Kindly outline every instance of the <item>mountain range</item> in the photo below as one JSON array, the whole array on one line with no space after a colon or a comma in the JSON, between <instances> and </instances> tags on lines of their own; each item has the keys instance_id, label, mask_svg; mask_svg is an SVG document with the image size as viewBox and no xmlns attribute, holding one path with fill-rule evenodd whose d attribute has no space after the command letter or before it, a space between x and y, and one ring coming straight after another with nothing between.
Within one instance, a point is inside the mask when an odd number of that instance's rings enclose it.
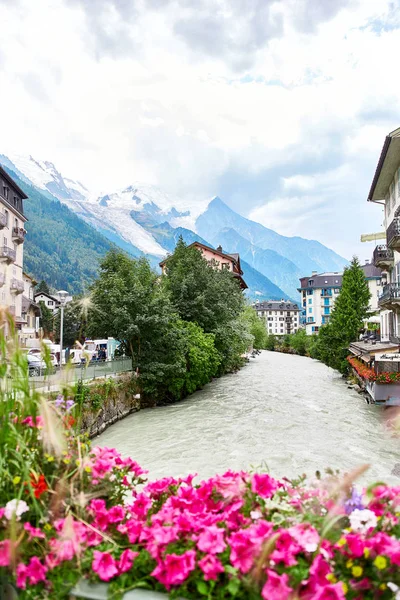
<instances>
[{"instance_id":1,"label":"mountain range","mask_svg":"<svg viewBox=\"0 0 400 600\"><path fill-rule=\"evenodd\" d=\"M100 257L114 244L136 257L146 255L154 267L168 253L172 253L180 235L188 243L199 241L215 247L221 244L225 252L239 252L245 279L249 287L248 294L251 298L266 299L298 298L297 288L299 277L307 275L314 271L341 271L348 261L317 241L296 237L285 237L235 212L217 196L211 200L189 205L184 199L172 198L158 187L146 184L134 183L125 188L105 194L93 193L79 181L64 177L51 162L35 160L32 156L0 155L0 162L11 174L29 196L24 208L28 218L25 248L26 266L36 278L44 278L55 287L65 287L74 293L83 291L95 275Z\"/></svg>"}]
</instances>

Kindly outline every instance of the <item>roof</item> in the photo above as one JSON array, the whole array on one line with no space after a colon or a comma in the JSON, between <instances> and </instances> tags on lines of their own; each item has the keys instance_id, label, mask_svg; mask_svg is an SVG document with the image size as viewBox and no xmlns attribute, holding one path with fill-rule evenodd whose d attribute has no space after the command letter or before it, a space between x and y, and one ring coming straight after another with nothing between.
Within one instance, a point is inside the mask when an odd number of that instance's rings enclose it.
<instances>
[{"instance_id":1,"label":"roof","mask_svg":"<svg viewBox=\"0 0 400 600\"><path fill-rule=\"evenodd\" d=\"M256 311L261 310L289 310L300 311L299 306L295 303L284 300L279 301L268 301L258 302L251 304Z\"/></svg>"},{"instance_id":2,"label":"roof","mask_svg":"<svg viewBox=\"0 0 400 600\"><path fill-rule=\"evenodd\" d=\"M381 273L381 269L377 268L373 263L366 263L368 264L361 265L361 267L364 272L366 279L381 279L382 275Z\"/></svg>"},{"instance_id":3,"label":"roof","mask_svg":"<svg viewBox=\"0 0 400 600\"><path fill-rule=\"evenodd\" d=\"M23 277L24 277L30 280L34 286L37 285L37 281L31 276L29 275L25 272L23 272Z\"/></svg>"},{"instance_id":4,"label":"roof","mask_svg":"<svg viewBox=\"0 0 400 600\"><path fill-rule=\"evenodd\" d=\"M50 299L55 301L55 302L59 303L59 300L55 297L45 292L41 291L34 293L34 296L35 300L37 296L43 295Z\"/></svg>"},{"instance_id":5,"label":"roof","mask_svg":"<svg viewBox=\"0 0 400 600\"><path fill-rule=\"evenodd\" d=\"M397 169L400 165L400 128L398 128L387 135L385 139L368 196L367 200L375 202L385 200L390 185Z\"/></svg>"},{"instance_id":6,"label":"roof","mask_svg":"<svg viewBox=\"0 0 400 600\"><path fill-rule=\"evenodd\" d=\"M22 305L21 311L22 313L26 313L29 309L31 307L35 308L40 314L40 306L32 301L32 300L24 295L22 295Z\"/></svg>"},{"instance_id":7,"label":"roof","mask_svg":"<svg viewBox=\"0 0 400 600\"><path fill-rule=\"evenodd\" d=\"M17 184L8 173L0 164L0 174L7 180L10 185L16 189L23 199L27 199L28 197Z\"/></svg>"},{"instance_id":8,"label":"roof","mask_svg":"<svg viewBox=\"0 0 400 600\"><path fill-rule=\"evenodd\" d=\"M304 289L314 289L332 287L336 288L341 287L343 274L338 272L339 273L333 273L330 272L326 273L316 274L306 277L300 278L300 288L298 288L298 292ZM309 283L310 281L314 282L310 285Z\"/></svg>"}]
</instances>

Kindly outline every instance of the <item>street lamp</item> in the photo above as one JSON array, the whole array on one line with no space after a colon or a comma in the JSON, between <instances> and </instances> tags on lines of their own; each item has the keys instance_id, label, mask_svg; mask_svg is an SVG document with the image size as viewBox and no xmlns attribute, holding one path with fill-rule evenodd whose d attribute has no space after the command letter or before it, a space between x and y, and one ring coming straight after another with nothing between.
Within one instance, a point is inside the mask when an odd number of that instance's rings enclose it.
<instances>
[{"instance_id":1,"label":"street lamp","mask_svg":"<svg viewBox=\"0 0 400 600\"><path fill-rule=\"evenodd\" d=\"M60 325L60 370L62 369L63 353L63 337L64 307L68 296L68 292L64 290L59 290L61 291L58 291L57 295L59 299L61 312Z\"/></svg>"}]
</instances>

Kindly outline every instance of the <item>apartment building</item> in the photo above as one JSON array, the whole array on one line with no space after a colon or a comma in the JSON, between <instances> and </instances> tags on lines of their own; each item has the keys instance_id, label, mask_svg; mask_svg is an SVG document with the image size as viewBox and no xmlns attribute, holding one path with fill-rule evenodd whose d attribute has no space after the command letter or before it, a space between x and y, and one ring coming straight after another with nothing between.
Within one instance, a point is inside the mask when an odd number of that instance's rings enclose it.
<instances>
[{"instance_id":1,"label":"apartment building","mask_svg":"<svg viewBox=\"0 0 400 600\"><path fill-rule=\"evenodd\" d=\"M221 270L225 269L231 271L236 279L237 279L241 289L244 290L248 287L243 278L243 272L240 263L240 257L238 253L232 253L232 254L224 252L221 246L219 246L215 249L199 242L194 242L187 247L196 247L201 253L205 260L206 260L216 268ZM169 258L168 257L159 263L163 274L165 274L167 270L167 266Z\"/></svg>"},{"instance_id":2,"label":"apartment building","mask_svg":"<svg viewBox=\"0 0 400 600\"><path fill-rule=\"evenodd\" d=\"M301 295L301 304L305 318L305 326L307 335L312 335L318 333L320 327L328 323L336 299L340 292L342 284L342 273L324 273L318 274L315 270L310 277L306 277L300 278L300 286L298 289Z\"/></svg>"},{"instance_id":3,"label":"apartment building","mask_svg":"<svg viewBox=\"0 0 400 600\"><path fill-rule=\"evenodd\" d=\"M268 334L282 335L294 333L299 329L300 323L300 309L298 305L292 302L284 300L279 301L265 301L261 302L257 301L252 305L258 316L265 321Z\"/></svg>"},{"instance_id":4,"label":"apartment building","mask_svg":"<svg viewBox=\"0 0 400 600\"><path fill-rule=\"evenodd\" d=\"M373 254L373 261L376 267L380 268L382 272L382 292L378 300L381 323L381 340L387 342L400 343L400 127L386 136L368 196L367 201L378 203L383 206L383 218L384 230L383 234L377 234L377 238L386 238L384 243L377 245Z\"/></svg>"},{"instance_id":5,"label":"apartment building","mask_svg":"<svg viewBox=\"0 0 400 600\"><path fill-rule=\"evenodd\" d=\"M312 335L318 333L320 327L328 323L336 300L341 290L343 273L327 273L317 274L317 272L313 272L311 277L300 278L300 288L297 289L301 294L301 303L305 320L305 327L308 335ZM382 286L382 273L375 265L367 260L361 267L364 272L371 296L369 307L370 313L376 313L379 309L378 304Z\"/></svg>"},{"instance_id":6,"label":"apartment building","mask_svg":"<svg viewBox=\"0 0 400 600\"><path fill-rule=\"evenodd\" d=\"M27 220L23 212L23 200L28 198L12 178L0 165L0 293L0 304L8 308L13 315L16 323L16 328L20 330L23 324L22 311L22 296L24 291L23 270L23 245L26 233L24 225Z\"/></svg>"},{"instance_id":7,"label":"apartment building","mask_svg":"<svg viewBox=\"0 0 400 600\"><path fill-rule=\"evenodd\" d=\"M32 345L30 341L38 338L40 329L40 317L41 315L40 308L34 301L34 287L37 283L34 279L27 274L23 272L24 290L22 297L22 308L21 313L22 319L21 330L19 336L21 345L24 347L28 347Z\"/></svg>"}]
</instances>

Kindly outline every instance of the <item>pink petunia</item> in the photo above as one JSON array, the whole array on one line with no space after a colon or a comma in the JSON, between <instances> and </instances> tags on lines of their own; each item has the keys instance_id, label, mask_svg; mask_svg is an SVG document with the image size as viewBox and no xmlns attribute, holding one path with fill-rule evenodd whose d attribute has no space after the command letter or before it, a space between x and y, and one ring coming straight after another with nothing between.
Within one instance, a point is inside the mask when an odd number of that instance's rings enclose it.
<instances>
[{"instance_id":1,"label":"pink petunia","mask_svg":"<svg viewBox=\"0 0 400 600\"><path fill-rule=\"evenodd\" d=\"M25 531L29 534L29 540L31 540L34 538L44 539L45 538L45 534L40 529L40 528L33 527L30 523L24 523L24 527Z\"/></svg>"},{"instance_id":2,"label":"pink petunia","mask_svg":"<svg viewBox=\"0 0 400 600\"><path fill-rule=\"evenodd\" d=\"M267 474L257 474L257 473L253 475L251 484L251 488L253 492L263 498L271 498L275 493L280 486L279 482Z\"/></svg>"},{"instance_id":3,"label":"pink petunia","mask_svg":"<svg viewBox=\"0 0 400 600\"><path fill-rule=\"evenodd\" d=\"M46 577L47 567L43 565L40 561L38 557L35 556L31 558L29 563L26 568L26 573L28 580L31 585L36 585L37 583L45 581Z\"/></svg>"},{"instance_id":4,"label":"pink petunia","mask_svg":"<svg viewBox=\"0 0 400 600\"><path fill-rule=\"evenodd\" d=\"M343 591L343 587L341 582L334 584L330 584L323 586L319 587L315 593L310 600L345 600L345 596Z\"/></svg>"},{"instance_id":5,"label":"pink petunia","mask_svg":"<svg viewBox=\"0 0 400 600\"><path fill-rule=\"evenodd\" d=\"M201 551L213 554L217 554L222 552L226 549L226 544L224 540L224 530L216 526L210 526L201 532L197 542L197 546Z\"/></svg>"},{"instance_id":6,"label":"pink petunia","mask_svg":"<svg viewBox=\"0 0 400 600\"><path fill-rule=\"evenodd\" d=\"M174 554L174 553L166 555L163 561L160 561L151 574L154 577L168 589L172 586L182 584L188 577L195 568L195 553L192 549L180 555Z\"/></svg>"},{"instance_id":7,"label":"pink petunia","mask_svg":"<svg viewBox=\"0 0 400 600\"><path fill-rule=\"evenodd\" d=\"M224 572L224 568L220 560L213 555L209 554L202 558L198 563L198 565L204 574L204 579L208 581L209 580L216 580L219 574Z\"/></svg>"},{"instance_id":8,"label":"pink petunia","mask_svg":"<svg viewBox=\"0 0 400 600\"><path fill-rule=\"evenodd\" d=\"M94 558L92 562L92 568L94 572L98 575L100 579L104 581L108 581L118 574L117 564L115 560L110 553L106 552L102 552L95 550L94 553Z\"/></svg>"},{"instance_id":9,"label":"pink petunia","mask_svg":"<svg viewBox=\"0 0 400 600\"><path fill-rule=\"evenodd\" d=\"M267 570L267 581L263 587L261 594L264 600L287 600L292 592L293 591L288 585L288 575L286 574L279 575L275 572L271 570Z\"/></svg>"},{"instance_id":10,"label":"pink petunia","mask_svg":"<svg viewBox=\"0 0 400 600\"><path fill-rule=\"evenodd\" d=\"M120 522L124 519L125 515L125 510L122 506L118 505L116 505L111 508L108 512L108 519L110 523L116 523Z\"/></svg>"},{"instance_id":11,"label":"pink petunia","mask_svg":"<svg viewBox=\"0 0 400 600\"><path fill-rule=\"evenodd\" d=\"M17 566L16 573L17 574L16 583L17 587L24 589L26 588L27 578L27 568L25 564L21 563Z\"/></svg>"},{"instance_id":12,"label":"pink petunia","mask_svg":"<svg viewBox=\"0 0 400 600\"><path fill-rule=\"evenodd\" d=\"M125 549L121 555L117 565L119 575L120 574L124 573L130 570L132 566L135 559L139 554L138 552L135 552L129 549Z\"/></svg>"},{"instance_id":13,"label":"pink petunia","mask_svg":"<svg viewBox=\"0 0 400 600\"><path fill-rule=\"evenodd\" d=\"M0 542L0 566L9 566L10 562L10 552L11 548L10 544L10 540L7 539Z\"/></svg>"}]
</instances>

